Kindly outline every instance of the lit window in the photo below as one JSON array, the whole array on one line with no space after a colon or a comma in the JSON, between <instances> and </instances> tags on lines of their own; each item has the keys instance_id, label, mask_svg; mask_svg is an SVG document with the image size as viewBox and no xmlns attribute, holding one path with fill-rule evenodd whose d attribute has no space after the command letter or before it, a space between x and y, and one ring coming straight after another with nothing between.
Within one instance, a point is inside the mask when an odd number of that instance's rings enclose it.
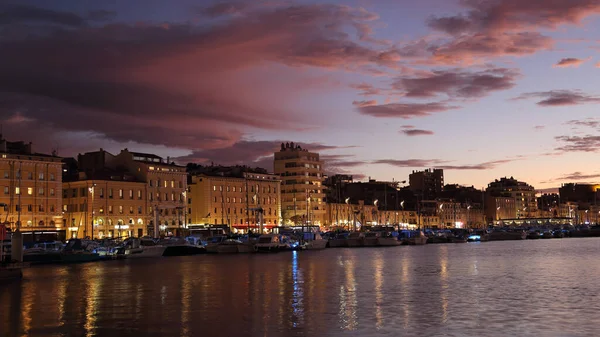
<instances>
[{"instance_id":1,"label":"lit window","mask_svg":"<svg viewBox=\"0 0 600 337\"><path fill-rule=\"evenodd\" d=\"M27 187L27 193L28 195L32 195L33 193L33 188L29 187L28 189Z\"/></svg>"}]
</instances>

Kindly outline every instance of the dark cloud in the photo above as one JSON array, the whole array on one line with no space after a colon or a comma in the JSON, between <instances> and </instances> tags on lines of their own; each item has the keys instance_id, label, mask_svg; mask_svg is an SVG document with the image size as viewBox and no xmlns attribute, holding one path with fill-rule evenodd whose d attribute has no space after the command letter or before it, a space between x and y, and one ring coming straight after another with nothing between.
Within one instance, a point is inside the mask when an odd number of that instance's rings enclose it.
<instances>
[{"instance_id":1,"label":"dark cloud","mask_svg":"<svg viewBox=\"0 0 600 337\"><path fill-rule=\"evenodd\" d=\"M257 166L265 168L271 171L273 170L273 153L279 151L282 141L261 141L241 140L227 147L210 149L198 150L186 156L175 158L176 162L183 163L193 162L196 163L212 163L223 165L242 165ZM330 146L319 143L295 143L308 151L318 152L349 147Z\"/></svg>"},{"instance_id":2,"label":"dark cloud","mask_svg":"<svg viewBox=\"0 0 600 337\"><path fill-rule=\"evenodd\" d=\"M530 99L535 98L543 100L537 102L538 105L547 107L550 106L562 106L577 105L591 103L600 103L600 97L591 96L576 90L553 90L553 91L525 93L513 99L515 100Z\"/></svg>"},{"instance_id":3,"label":"dark cloud","mask_svg":"<svg viewBox=\"0 0 600 337\"><path fill-rule=\"evenodd\" d=\"M561 143L563 144L555 149L558 151L565 152L597 152L600 148L600 136L588 135L584 136L558 136L554 138Z\"/></svg>"},{"instance_id":4,"label":"dark cloud","mask_svg":"<svg viewBox=\"0 0 600 337\"><path fill-rule=\"evenodd\" d=\"M382 93L380 89L378 89L371 85L366 83L362 83L358 84L353 84L349 86L354 89L359 90L359 95L366 96L379 95Z\"/></svg>"},{"instance_id":5,"label":"dark cloud","mask_svg":"<svg viewBox=\"0 0 600 337\"><path fill-rule=\"evenodd\" d=\"M581 172L577 171L569 174L564 175L556 179L556 180L565 181L576 181L589 180L596 179L600 178L600 174L597 173L593 174L585 174Z\"/></svg>"},{"instance_id":6,"label":"dark cloud","mask_svg":"<svg viewBox=\"0 0 600 337\"><path fill-rule=\"evenodd\" d=\"M439 169L452 170L485 170L492 169L499 165L519 160L521 158L516 158L512 159L508 159L492 161L471 165L447 165L448 161L446 161L435 159L427 160L419 159L397 160L390 159L384 160L378 160L372 163L377 164L385 164L398 167L414 168L423 167L434 167Z\"/></svg>"},{"instance_id":7,"label":"dark cloud","mask_svg":"<svg viewBox=\"0 0 600 337\"><path fill-rule=\"evenodd\" d=\"M426 116L437 113L459 108L458 107L436 102L433 103L392 103L380 105L363 105L358 107L359 112L363 114L375 117L399 118L408 119Z\"/></svg>"},{"instance_id":8,"label":"dark cloud","mask_svg":"<svg viewBox=\"0 0 600 337\"><path fill-rule=\"evenodd\" d=\"M247 2L236 1L238 2L225 2L217 3L211 6L205 7L200 9L200 13L209 17L213 18L225 15L230 15L239 13L251 5Z\"/></svg>"},{"instance_id":9,"label":"dark cloud","mask_svg":"<svg viewBox=\"0 0 600 337\"><path fill-rule=\"evenodd\" d=\"M7 5L0 5L0 26L3 25L25 23L32 23L30 22L53 24L77 28L86 26L87 24L86 20L77 14L24 5L9 4Z\"/></svg>"},{"instance_id":10,"label":"dark cloud","mask_svg":"<svg viewBox=\"0 0 600 337\"><path fill-rule=\"evenodd\" d=\"M20 34L2 35L0 42L0 118L11 118L17 114L34 122L19 138L31 137L38 127L53 132L91 132L110 141L127 141L199 150L231 146L240 140L246 130L298 130L314 127L313 121L302 114L290 112L288 99L296 99L298 90L294 76L304 79L305 72L293 70L299 67L315 67L356 71L362 67L395 67L400 56L391 48L373 48L360 42L369 32L366 26L378 17L366 10L336 5L278 5L246 7L243 15L224 16L214 25L139 23L141 24L99 23L114 18L114 13L103 10L93 11L84 19L77 14L24 6L4 6L0 16L0 22L6 29L18 27ZM264 70L264 65L283 64L290 71L287 83L282 84L280 71ZM349 34L345 28L361 24L360 36ZM230 6L209 9L212 14L231 12ZM39 30L39 22L60 26L49 30ZM89 25L85 20L95 20L97 24Z\"/></svg>"},{"instance_id":11,"label":"dark cloud","mask_svg":"<svg viewBox=\"0 0 600 337\"><path fill-rule=\"evenodd\" d=\"M564 58L560 60L553 66L556 67L578 67L589 59L568 58L567 58Z\"/></svg>"},{"instance_id":12,"label":"dark cloud","mask_svg":"<svg viewBox=\"0 0 600 337\"><path fill-rule=\"evenodd\" d=\"M401 132L408 136L414 136L429 135L433 135L434 133L434 132L429 130L415 129L410 129L408 130L401 130Z\"/></svg>"},{"instance_id":13,"label":"dark cloud","mask_svg":"<svg viewBox=\"0 0 600 337\"><path fill-rule=\"evenodd\" d=\"M470 72L462 70L445 70L433 71L430 75L422 77L402 78L398 79L394 84L395 89L404 91L407 97L416 97L421 98L434 97L440 94L444 94L451 97L472 98L482 97L494 91L505 90L514 87L516 78L519 76L519 72L513 69L499 68L493 68L477 72Z\"/></svg>"}]
</instances>

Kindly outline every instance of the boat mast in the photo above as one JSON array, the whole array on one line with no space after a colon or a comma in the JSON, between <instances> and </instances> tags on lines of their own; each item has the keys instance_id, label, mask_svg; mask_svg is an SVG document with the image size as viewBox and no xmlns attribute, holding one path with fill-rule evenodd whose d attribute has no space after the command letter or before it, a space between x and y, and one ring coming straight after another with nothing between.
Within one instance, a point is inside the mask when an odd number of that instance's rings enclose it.
<instances>
[{"instance_id":1,"label":"boat mast","mask_svg":"<svg viewBox=\"0 0 600 337\"><path fill-rule=\"evenodd\" d=\"M22 195L21 186L21 174L22 174L21 170L22 166L22 162L20 162L19 164L18 177L17 175L18 183L18 187L19 191L18 198L18 206L17 223L16 230L18 231L20 230L21 220L20 222L21 214L21 193Z\"/></svg>"},{"instance_id":2,"label":"boat mast","mask_svg":"<svg viewBox=\"0 0 600 337\"><path fill-rule=\"evenodd\" d=\"M249 207L248 188L248 174L246 173L245 177L245 181L246 197L245 195L246 203L246 212L247 228L248 240L250 240L250 228Z\"/></svg>"}]
</instances>

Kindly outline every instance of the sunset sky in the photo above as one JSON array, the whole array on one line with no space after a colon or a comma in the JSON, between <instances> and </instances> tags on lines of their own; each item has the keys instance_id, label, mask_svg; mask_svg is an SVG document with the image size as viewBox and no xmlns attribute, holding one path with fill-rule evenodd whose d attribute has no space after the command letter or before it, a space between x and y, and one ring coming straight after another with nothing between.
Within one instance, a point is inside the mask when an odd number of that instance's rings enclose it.
<instances>
[{"instance_id":1,"label":"sunset sky","mask_svg":"<svg viewBox=\"0 0 600 337\"><path fill-rule=\"evenodd\" d=\"M272 169L272 154L282 141L293 141L321 153L329 172L354 174L361 179L406 180L413 169L444 168L446 182L484 187L492 180L509 175L531 184L538 190L554 188L565 182L599 182L600 107L600 0L431 0L281 1L138 0L116 1L68 0L22 0L0 6L0 111L5 139L32 141L37 152L57 150L62 157L103 148L116 154L122 148L168 156L180 163L250 164Z\"/></svg>"}]
</instances>

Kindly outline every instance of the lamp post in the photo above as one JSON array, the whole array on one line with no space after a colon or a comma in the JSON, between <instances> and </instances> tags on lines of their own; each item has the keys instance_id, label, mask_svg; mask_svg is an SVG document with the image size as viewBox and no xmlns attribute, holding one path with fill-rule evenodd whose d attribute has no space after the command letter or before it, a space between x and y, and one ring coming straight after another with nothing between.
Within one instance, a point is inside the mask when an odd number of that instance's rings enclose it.
<instances>
[{"instance_id":1,"label":"lamp post","mask_svg":"<svg viewBox=\"0 0 600 337\"><path fill-rule=\"evenodd\" d=\"M88 188L88 190L91 195L91 214L92 218L91 225L91 239L94 240L94 230L95 220L94 201L94 195L96 183L92 183L91 187Z\"/></svg>"},{"instance_id":2,"label":"lamp post","mask_svg":"<svg viewBox=\"0 0 600 337\"><path fill-rule=\"evenodd\" d=\"M467 222L466 226L468 230L470 227L470 213L471 205L468 205L467 208Z\"/></svg>"},{"instance_id":3,"label":"lamp post","mask_svg":"<svg viewBox=\"0 0 600 337\"><path fill-rule=\"evenodd\" d=\"M402 209L402 222L404 226L405 221L404 206L405 201L403 199L400 204L400 205Z\"/></svg>"},{"instance_id":4,"label":"lamp post","mask_svg":"<svg viewBox=\"0 0 600 337\"><path fill-rule=\"evenodd\" d=\"M346 206L347 205L349 205L350 199L349 197L345 199ZM349 215L350 210L349 206L346 207L347 215ZM349 220L351 219L347 219L348 223L347 222L348 226L348 231L350 228Z\"/></svg>"},{"instance_id":5,"label":"lamp post","mask_svg":"<svg viewBox=\"0 0 600 337\"><path fill-rule=\"evenodd\" d=\"M377 207L378 205L378 199L375 199L373 205L374 203L376 214L376 223L377 223L381 222L379 220L379 211Z\"/></svg>"}]
</instances>

